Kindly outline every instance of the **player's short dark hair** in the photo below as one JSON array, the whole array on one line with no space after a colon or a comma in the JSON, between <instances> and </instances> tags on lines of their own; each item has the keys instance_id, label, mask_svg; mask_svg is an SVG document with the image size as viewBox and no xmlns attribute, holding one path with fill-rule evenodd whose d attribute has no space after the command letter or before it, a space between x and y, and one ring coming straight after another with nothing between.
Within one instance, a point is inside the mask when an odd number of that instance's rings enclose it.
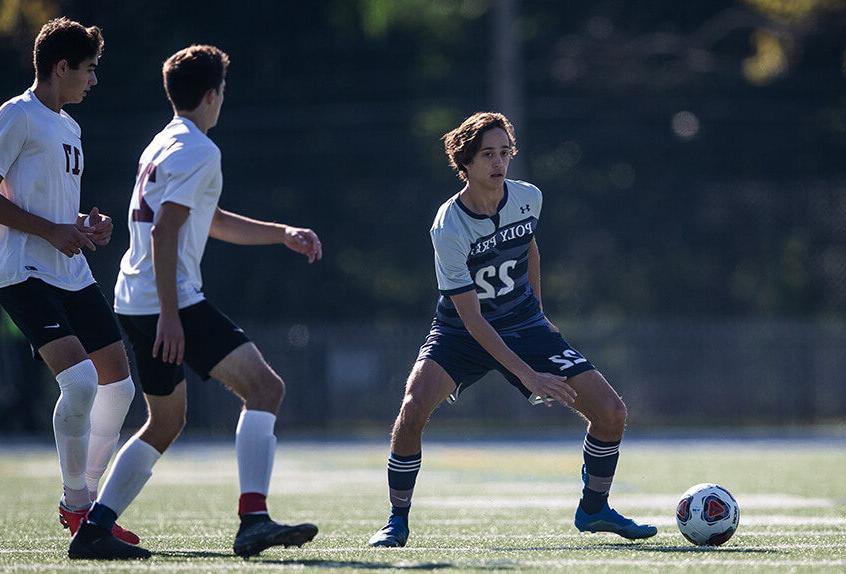
<instances>
[{"instance_id":1,"label":"player's short dark hair","mask_svg":"<svg viewBox=\"0 0 846 574\"><path fill-rule=\"evenodd\" d=\"M505 115L495 112L477 112L466 119L456 128L445 134L442 138L449 161L450 166L454 169L462 180L466 180L466 165L470 163L480 148L484 133L492 129L499 128L506 132L512 149L511 154L513 158L517 153L516 140L513 126Z\"/></svg>"},{"instance_id":2,"label":"player's short dark hair","mask_svg":"<svg viewBox=\"0 0 846 574\"><path fill-rule=\"evenodd\" d=\"M71 68L77 69L82 61L91 58L100 56L103 52L104 42L101 30L97 26L85 27L80 23L64 17L49 20L41 29L35 40L33 55L33 61L38 81L50 79L54 67L60 60L66 60Z\"/></svg>"},{"instance_id":3,"label":"player's short dark hair","mask_svg":"<svg viewBox=\"0 0 846 574\"><path fill-rule=\"evenodd\" d=\"M201 102L204 95L211 89L219 91L224 80L229 63L229 56L217 47L209 45L192 45L177 52L171 56L164 62L162 70L164 86L168 98L176 110L195 110Z\"/></svg>"}]
</instances>

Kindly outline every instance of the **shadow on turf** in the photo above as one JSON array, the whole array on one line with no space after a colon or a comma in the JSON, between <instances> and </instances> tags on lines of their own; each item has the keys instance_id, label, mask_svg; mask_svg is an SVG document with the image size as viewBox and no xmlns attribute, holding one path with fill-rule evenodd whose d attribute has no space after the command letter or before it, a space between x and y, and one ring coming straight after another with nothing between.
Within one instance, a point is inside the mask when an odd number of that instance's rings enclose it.
<instances>
[{"instance_id":1,"label":"shadow on turf","mask_svg":"<svg viewBox=\"0 0 846 574\"><path fill-rule=\"evenodd\" d=\"M580 551L602 549L616 549L630 551L676 553L742 553L765 554L783 554L784 551L769 548L741 547L675 546L629 543L604 543L595 545L585 546L521 547L502 547L494 548L490 550L502 552L537 551Z\"/></svg>"},{"instance_id":2,"label":"shadow on turf","mask_svg":"<svg viewBox=\"0 0 846 574\"><path fill-rule=\"evenodd\" d=\"M166 550L158 551L158 550L153 553L156 556L179 558L231 558L235 557L232 553L205 551L198 550L194 551L184 550Z\"/></svg>"},{"instance_id":3,"label":"shadow on turf","mask_svg":"<svg viewBox=\"0 0 846 574\"><path fill-rule=\"evenodd\" d=\"M290 560L258 559L253 558L248 561L264 564L276 564L290 566L306 566L332 568L350 568L368 570L398 569L403 570L434 570L448 568L454 568L454 564L439 562L399 562L395 563L379 562L343 561L312 559Z\"/></svg>"},{"instance_id":4,"label":"shadow on turf","mask_svg":"<svg viewBox=\"0 0 846 574\"><path fill-rule=\"evenodd\" d=\"M333 568L377 569L432 570L455 567L450 563L428 562L401 562L395 563L375 562L341 561L313 559L290 560L274 559L259 557L254 557L244 560L262 564L274 564L296 566L309 566ZM231 559L236 557L231 553L207 551L162 550L154 552L155 556L178 558L226 558Z\"/></svg>"}]
</instances>

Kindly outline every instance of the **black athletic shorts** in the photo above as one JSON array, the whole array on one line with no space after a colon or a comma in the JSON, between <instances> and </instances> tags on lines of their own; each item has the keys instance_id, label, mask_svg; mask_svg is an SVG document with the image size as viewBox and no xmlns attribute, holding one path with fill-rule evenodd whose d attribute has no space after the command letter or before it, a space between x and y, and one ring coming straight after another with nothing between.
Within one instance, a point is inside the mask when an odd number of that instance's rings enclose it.
<instances>
[{"instance_id":1,"label":"black athletic shorts","mask_svg":"<svg viewBox=\"0 0 846 574\"><path fill-rule=\"evenodd\" d=\"M457 387L451 398L455 400L463 391L492 370L497 370L526 397L531 399L532 394L517 378L497 361L468 333L446 333L434 326L420 350L417 361L429 358L439 364L453 380ZM595 369L594 365L565 341L561 334L546 325L539 325L511 333L500 334L506 345L535 371L570 377ZM534 405L543 401L532 400Z\"/></svg>"},{"instance_id":2,"label":"black athletic shorts","mask_svg":"<svg viewBox=\"0 0 846 574\"><path fill-rule=\"evenodd\" d=\"M211 370L232 351L250 340L245 333L226 316L207 301L203 301L179 310L185 339L184 362L204 380L209 379ZM128 336L135 359L141 386L145 394L161 396L170 395L178 383L185 378L184 366L162 361L161 349L156 358L151 355L156 336L159 315L128 315L118 314L118 318Z\"/></svg>"},{"instance_id":3,"label":"black athletic shorts","mask_svg":"<svg viewBox=\"0 0 846 574\"><path fill-rule=\"evenodd\" d=\"M0 288L0 304L29 341L33 349L33 356L39 359L38 350L48 343L66 336L75 336L89 354L121 340L121 334L111 308L96 283L77 291L68 291L49 284L40 279L30 278L24 282Z\"/></svg>"}]
</instances>

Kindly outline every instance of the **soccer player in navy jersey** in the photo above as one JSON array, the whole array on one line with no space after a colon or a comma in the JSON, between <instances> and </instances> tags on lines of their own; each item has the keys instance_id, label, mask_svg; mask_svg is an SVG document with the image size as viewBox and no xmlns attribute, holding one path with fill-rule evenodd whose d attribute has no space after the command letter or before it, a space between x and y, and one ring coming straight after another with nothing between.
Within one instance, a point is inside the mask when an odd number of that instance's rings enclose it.
<instances>
[{"instance_id":1,"label":"soccer player in navy jersey","mask_svg":"<svg viewBox=\"0 0 846 574\"><path fill-rule=\"evenodd\" d=\"M430 231L435 254L435 268L440 295L435 319L407 381L405 395L392 431L388 476L391 515L386 525L369 539L370 547L403 547L409 535L408 517L416 478L421 465L421 434L433 410L445 399L455 400L463 391L492 369L501 372L533 405L559 403L580 413L587 422L582 473L584 486L575 517L577 530L591 532L613 532L631 540L652 537L658 532L654 526L638 524L614 511L606 502L615 471L627 413L622 399L590 362L564 340L556 327L544 316L541 300L539 251L535 240L542 203L541 191L530 183L506 179L509 163L517 151L513 127L503 114L477 112L443 137L450 164L466 185L440 207Z\"/></svg>"}]
</instances>

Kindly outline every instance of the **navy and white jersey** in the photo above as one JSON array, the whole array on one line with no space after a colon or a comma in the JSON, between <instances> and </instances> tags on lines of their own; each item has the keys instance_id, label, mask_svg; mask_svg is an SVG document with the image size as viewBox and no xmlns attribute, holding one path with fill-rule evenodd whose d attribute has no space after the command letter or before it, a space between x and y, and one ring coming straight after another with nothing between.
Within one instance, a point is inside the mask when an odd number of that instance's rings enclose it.
<instances>
[{"instance_id":1,"label":"navy and white jersey","mask_svg":"<svg viewBox=\"0 0 846 574\"><path fill-rule=\"evenodd\" d=\"M435 268L440 295L432 330L447 333L468 333L449 296L472 290L476 290L483 316L498 333L506 333L546 323L529 281L528 270L528 249L537 229L542 205L541 191L533 185L522 181L505 180L503 198L495 214L491 216L477 214L469 210L461 201L459 194L454 195L439 208L430 232L435 254Z\"/></svg>"}]
</instances>

